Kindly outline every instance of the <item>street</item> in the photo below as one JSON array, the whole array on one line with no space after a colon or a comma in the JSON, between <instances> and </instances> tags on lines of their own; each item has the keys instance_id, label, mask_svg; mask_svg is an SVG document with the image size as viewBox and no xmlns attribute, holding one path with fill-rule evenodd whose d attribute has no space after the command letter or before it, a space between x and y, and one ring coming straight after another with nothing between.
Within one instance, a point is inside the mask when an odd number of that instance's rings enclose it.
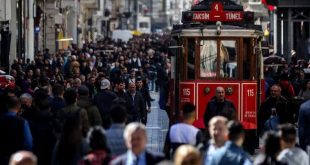
<instances>
[{"instance_id":1,"label":"street","mask_svg":"<svg viewBox=\"0 0 310 165\"><path fill-rule=\"evenodd\" d=\"M147 128L148 141L147 148L152 151L157 152L162 152L163 150L164 145L167 131L168 131L169 121L168 116L167 116L165 111L161 110L158 105L158 103L159 93L151 92L151 97L155 99L156 100L151 103L152 104L151 111L148 115L148 120L146 128Z\"/></svg>"}]
</instances>

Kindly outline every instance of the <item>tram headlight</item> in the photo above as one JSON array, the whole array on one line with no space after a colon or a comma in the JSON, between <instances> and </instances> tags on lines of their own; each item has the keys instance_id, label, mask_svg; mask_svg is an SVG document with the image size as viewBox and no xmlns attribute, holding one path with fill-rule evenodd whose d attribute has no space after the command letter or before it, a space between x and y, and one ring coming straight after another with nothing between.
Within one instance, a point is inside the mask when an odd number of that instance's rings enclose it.
<instances>
[{"instance_id":1,"label":"tram headlight","mask_svg":"<svg viewBox=\"0 0 310 165\"><path fill-rule=\"evenodd\" d=\"M232 95L234 91L233 88L234 87L227 87L225 90L226 94L228 95Z\"/></svg>"},{"instance_id":2,"label":"tram headlight","mask_svg":"<svg viewBox=\"0 0 310 165\"><path fill-rule=\"evenodd\" d=\"M219 21L216 22L217 31L217 35L220 35L221 33L222 23Z\"/></svg>"}]
</instances>

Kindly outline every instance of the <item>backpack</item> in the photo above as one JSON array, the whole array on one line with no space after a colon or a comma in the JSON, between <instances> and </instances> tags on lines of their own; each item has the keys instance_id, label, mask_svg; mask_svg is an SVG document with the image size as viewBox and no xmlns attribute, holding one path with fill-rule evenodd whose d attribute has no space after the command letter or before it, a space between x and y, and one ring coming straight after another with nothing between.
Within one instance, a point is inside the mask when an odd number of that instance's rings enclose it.
<instances>
[{"instance_id":1,"label":"backpack","mask_svg":"<svg viewBox=\"0 0 310 165\"><path fill-rule=\"evenodd\" d=\"M280 124L280 120L278 115L271 115L269 119L264 123L264 131L275 130L277 130L278 125Z\"/></svg>"},{"instance_id":2,"label":"backpack","mask_svg":"<svg viewBox=\"0 0 310 165\"><path fill-rule=\"evenodd\" d=\"M63 109L60 109L56 112L54 112L54 120L52 122L54 135L58 138L59 138L63 130L64 125L67 119L68 118L73 115L77 115L75 114L81 115L80 113L82 109L82 108L78 107L80 108L76 110L78 111L66 113Z\"/></svg>"},{"instance_id":3,"label":"backpack","mask_svg":"<svg viewBox=\"0 0 310 165\"><path fill-rule=\"evenodd\" d=\"M281 94L282 96L289 100L290 99L293 97L289 91L291 84L290 82L285 88L283 85L280 85L282 89Z\"/></svg>"}]
</instances>

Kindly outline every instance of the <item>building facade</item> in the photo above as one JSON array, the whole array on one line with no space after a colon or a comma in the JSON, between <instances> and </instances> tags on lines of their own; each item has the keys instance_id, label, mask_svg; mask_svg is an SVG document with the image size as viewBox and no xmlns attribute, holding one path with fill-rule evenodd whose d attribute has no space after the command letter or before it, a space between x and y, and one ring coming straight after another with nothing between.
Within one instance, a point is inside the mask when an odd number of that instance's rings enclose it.
<instances>
[{"instance_id":1,"label":"building facade","mask_svg":"<svg viewBox=\"0 0 310 165\"><path fill-rule=\"evenodd\" d=\"M300 0L280 0L276 12L277 34L276 32L277 41L276 45L278 54L283 56L290 60L291 56L291 50L295 50L298 57L304 59L309 60L310 56L310 1Z\"/></svg>"}]
</instances>

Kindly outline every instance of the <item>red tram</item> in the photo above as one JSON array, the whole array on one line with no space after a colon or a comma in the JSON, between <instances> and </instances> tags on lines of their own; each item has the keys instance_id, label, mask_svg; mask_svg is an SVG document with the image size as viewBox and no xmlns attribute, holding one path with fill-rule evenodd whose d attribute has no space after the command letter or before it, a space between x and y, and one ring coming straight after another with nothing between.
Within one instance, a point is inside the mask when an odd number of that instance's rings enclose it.
<instances>
[{"instance_id":1,"label":"red tram","mask_svg":"<svg viewBox=\"0 0 310 165\"><path fill-rule=\"evenodd\" d=\"M254 13L242 11L244 7L228 0L204 0L191 8L191 10L182 12L182 24L174 26L171 33L172 38L169 50L172 68L169 94L172 120L177 120L182 117L181 106L187 102L191 102L195 104L197 108L196 122L193 124L199 128L205 128L203 117L208 102L215 94L216 87L220 86L224 87L226 94L226 98L232 101L236 108L238 120L242 122L245 128L249 130L255 131L257 127L257 111L264 95L263 67L261 49L261 42L263 35L262 27L254 24Z\"/></svg>"}]
</instances>

